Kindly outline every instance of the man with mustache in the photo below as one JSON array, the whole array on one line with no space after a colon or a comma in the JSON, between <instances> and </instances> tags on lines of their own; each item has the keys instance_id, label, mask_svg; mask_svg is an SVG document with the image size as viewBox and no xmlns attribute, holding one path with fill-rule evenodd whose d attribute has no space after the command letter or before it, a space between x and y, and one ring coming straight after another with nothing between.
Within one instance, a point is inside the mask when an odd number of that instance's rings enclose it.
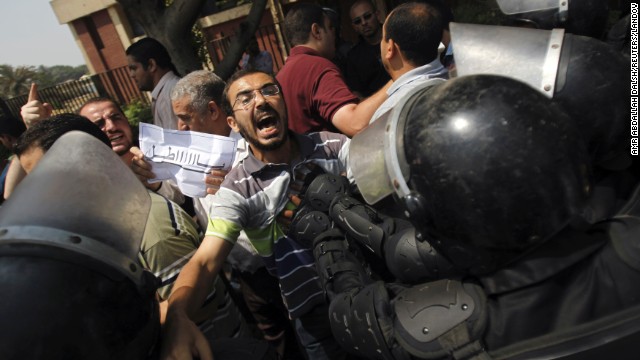
<instances>
[{"instance_id":1,"label":"man with mustache","mask_svg":"<svg viewBox=\"0 0 640 360\"><path fill-rule=\"evenodd\" d=\"M213 201L206 235L199 249L182 271L176 282L170 299L164 338L162 357L183 359L197 356L202 359L211 359L211 351L192 320L193 312L202 302L206 294L203 288L218 271L234 245L241 230L245 231L253 246L264 260L270 273L279 279L282 294L287 305L290 316L294 321L300 342L310 359L339 359L345 356L333 338L329 327L324 292L320 289L311 249L289 238L283 225L277 221L281 213L288 214L298 206L291 195L297 193L290 187L297 182L310 164L321 167L327 172L335 174L347 173L348 139L345 135L323 132L301 135L288 130L287 110L279 85L271 75L256 71L240 71L229 79L223 95L223 107L228 115L227 120L232 129L240 133L249 144L250 152L226 177Z\"/></svg>"}]
</instances>

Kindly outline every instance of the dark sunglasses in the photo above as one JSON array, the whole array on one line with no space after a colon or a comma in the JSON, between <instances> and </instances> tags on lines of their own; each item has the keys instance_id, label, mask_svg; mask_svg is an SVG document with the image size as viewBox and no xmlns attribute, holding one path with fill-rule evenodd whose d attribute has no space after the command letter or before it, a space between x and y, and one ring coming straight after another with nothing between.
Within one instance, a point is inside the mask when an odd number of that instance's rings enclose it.
<instances>
[{"instance_id":1,"label":"dark sunglasses","mask_svg":"<svg viewBox=\"0 0 640 360\"><path fill-rule=\"evenodd\" d=\"M352 23L355 25L359 25L364 22L368 21L372 18L373 14L372 12L368 12L359 17L352 19Z\"/></svg>"}]
</instances>

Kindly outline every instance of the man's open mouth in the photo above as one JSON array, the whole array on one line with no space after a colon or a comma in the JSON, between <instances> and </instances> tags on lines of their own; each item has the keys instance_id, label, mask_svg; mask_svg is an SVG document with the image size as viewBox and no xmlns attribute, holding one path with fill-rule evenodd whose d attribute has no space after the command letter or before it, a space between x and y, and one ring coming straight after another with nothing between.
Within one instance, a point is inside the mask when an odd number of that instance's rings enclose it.
<instances>
[{"instance_id":1,"label":"man's open mouth","mask_svg":"<svg viewBox=\"0 0 640 360\"><path fill-rule=\"evenodd\" d=\"M276 117L272 115L267 115L258 120L257 125L257 129L261 131L268 130L276 127L278 122Z\"/></svg>"}]
</instances>

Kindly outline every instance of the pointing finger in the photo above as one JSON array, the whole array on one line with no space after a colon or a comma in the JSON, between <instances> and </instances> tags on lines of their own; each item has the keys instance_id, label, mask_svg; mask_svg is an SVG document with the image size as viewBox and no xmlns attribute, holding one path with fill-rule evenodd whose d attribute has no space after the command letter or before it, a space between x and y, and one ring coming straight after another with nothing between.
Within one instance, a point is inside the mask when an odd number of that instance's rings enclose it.
<instances>
[{"instance_id":1,"label":"pointing finger","mask_svg":"<svg viewBox=\"0 0 640 360\"><path fill-rule=\"evenodd\" d=\"M39 95L37 91L37 85L36 83L32 83L28 97L28 101L36 100L40 100Z\"/></svg>"}]
</instances>

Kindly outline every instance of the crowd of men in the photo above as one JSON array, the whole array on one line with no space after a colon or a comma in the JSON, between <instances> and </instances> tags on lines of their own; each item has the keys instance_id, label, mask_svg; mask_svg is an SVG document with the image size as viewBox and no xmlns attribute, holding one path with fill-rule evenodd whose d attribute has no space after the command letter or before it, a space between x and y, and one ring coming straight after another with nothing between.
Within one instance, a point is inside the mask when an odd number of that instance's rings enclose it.
<instances>
[{"instance_id":1,"label":"crowd of men","mask_svg":"<svg viewBox=\"0 0 640 360\"><path fill-rule=\"evenodd\" d=\"M344 68L336 60L336 31L330 11L312 3L296 3L286 14L284 30L291 47L288 59L277 74L248 65L225 81L210 71L198 70L180 77L162 43L148 37L126 49L130 74L142 91L151 91L153 122L161 128L231 137L238 142L232 170L214 170L205 176L206 197L185 197L174 180L155 181L152 164L137 146L129 123L118 102L102 97L89 100L74 114L52 115L52 106L40 100L35 84L20 114L26 129L8 125L0 140L16 154L6 176L4 197L9 199L58 139L72 131L84 132L108 145L145 187L151 199L149 215L136 261L158 279L156 293L162 334L148 352L161 359L224 358L216 347L267 344L258 357L283 359L418 358L486 359L500 355L525 355L535 347L525 342L558 331L579 337L578 326L625 311L633 318L640 295L632 286L640 277L639 247L624 241L637 233L637 164L619 151L626 148L594 141L596 135L577 126L571 108L560 95L552 100L517 79L486 75L451 78L451 12L438 1L406 2L390 10L385 19L371 0L355 0L348 15L360 41L348 51ZM590 285L603 287L593 291L593 302L570 307ZM619 89L613 70L608 87ZM611 50L611 64L619 65L618 53ZM575 51L582 51L580 39L572 39ZM232 345L216 342L228 338L237 340ZM597 40L584 46L609 46ZM507 347L517 342L525 343L518 350ZM567 72L566 85L575 74ZM609 338L618 339L614 328Z\"/></svg>"}]
</instances>

